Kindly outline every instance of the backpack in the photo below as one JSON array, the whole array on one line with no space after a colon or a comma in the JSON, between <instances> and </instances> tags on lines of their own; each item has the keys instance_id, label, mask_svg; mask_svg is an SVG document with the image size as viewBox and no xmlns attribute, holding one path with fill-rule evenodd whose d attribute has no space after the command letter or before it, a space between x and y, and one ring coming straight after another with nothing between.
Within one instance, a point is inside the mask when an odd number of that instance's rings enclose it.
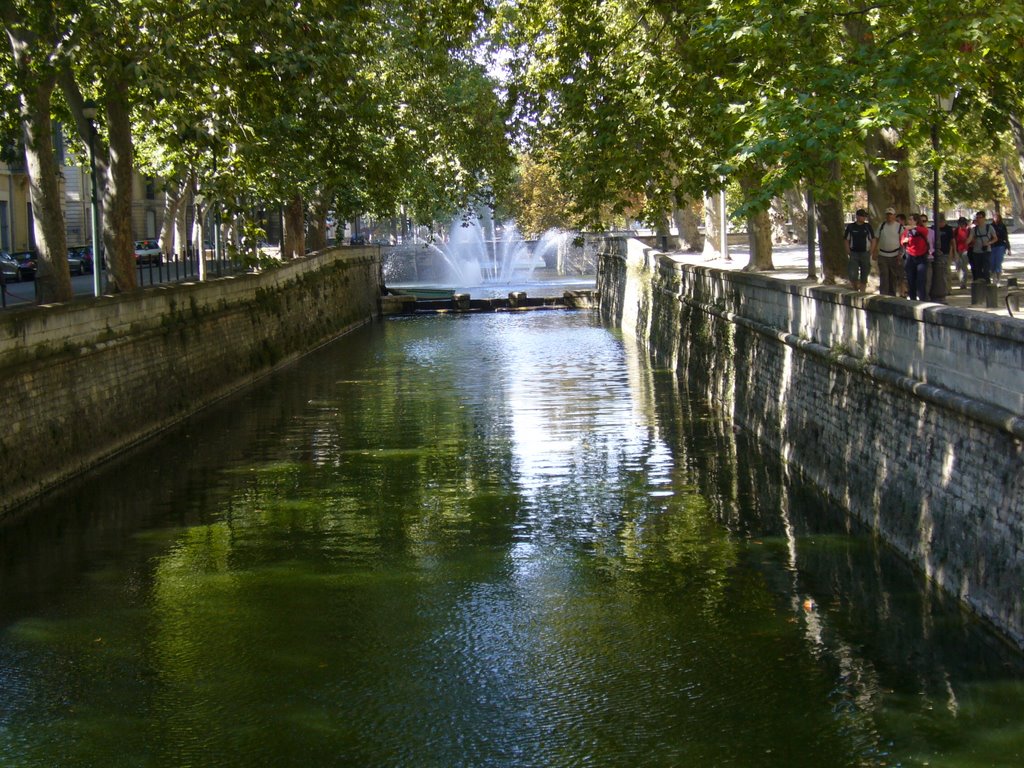
<instances>
[{"instance_id":1,"label":"backpack","mask_svg":"<svg viewBox=\"0 0 1024 768\"><path fill-rule=\"evenodd\" d=\"M896 222L898 227L897 234L897 248L892 250L883 250L879 248L881 253L897 253L901 250L904 232L907 230L901 223ZM878 240L881 241L882 232L884 231L886 226L889 222L884 220L880 225L878 233Z\"/></svg>"},{"instance_id":2,"label":"backpack","mask_svg":"<svg viewBox=\"0 0 1024 768\"><path fill-rule=\"evenodd\" d=\"M975 253L989 253L990 249L988 241L992 234L991 223L986 223L983 235L978 226L974 224L974 241L971 250ZM982 243L982 247L980 251L976 247Z\"/></svg>"}]
</instances>

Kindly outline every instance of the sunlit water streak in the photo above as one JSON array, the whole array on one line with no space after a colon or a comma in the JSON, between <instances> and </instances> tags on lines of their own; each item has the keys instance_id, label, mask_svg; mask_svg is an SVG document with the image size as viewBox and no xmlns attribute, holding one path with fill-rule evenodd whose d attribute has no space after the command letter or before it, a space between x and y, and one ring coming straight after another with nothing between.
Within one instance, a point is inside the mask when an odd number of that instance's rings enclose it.
<instances>
[{"instance_id":1,"label":"sunlit water streak","mask_svg":"<svg viewBox=\"0 0 1024 768\"><path fill-rule=\"evenodd\" d=\"M0 766L250 765L453 766L761 766L1018 765L1024 746L1022 660L831 509L677 388L670 373L650 370L640 352L581 313L402 319L362 330L41 504L0 537Z\"/></svg>"}]
</instances>

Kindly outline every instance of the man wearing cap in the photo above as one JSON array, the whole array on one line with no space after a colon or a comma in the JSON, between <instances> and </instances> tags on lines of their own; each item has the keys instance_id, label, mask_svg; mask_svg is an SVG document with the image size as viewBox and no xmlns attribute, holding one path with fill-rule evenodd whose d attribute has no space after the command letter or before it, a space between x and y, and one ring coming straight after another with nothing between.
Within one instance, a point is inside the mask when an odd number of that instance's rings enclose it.
<instances>
[{"instance_id":1,"label":"man wearing cap","mask_svg":"<svg viewBox=\"0 0 1024 768\"><path fill-rule=\"evenodd\" d=\"M874 245L875 237L873 228L867 220L867 212L863 209L857 209L855 221L847 224L845 231L845 240L848 259L848 275L853 291L865 291L870 270L870 253Z\"/></svg>"},{"instance_id":2,"label":"man wearing cap","mask_svg":"<svg viewBox=\"0 0 1024 768\"><path fill-rule=\"evenodd\" d=\"M878 262L880 282L880 293L884 295L895 296L901 281L902 266L900 257L902 249L901 244L905 228L897 221L895 209L891 207L886 209L886 219L880 225L877 236L873 242L872 257Z\"/></svg>"}]
</instances>

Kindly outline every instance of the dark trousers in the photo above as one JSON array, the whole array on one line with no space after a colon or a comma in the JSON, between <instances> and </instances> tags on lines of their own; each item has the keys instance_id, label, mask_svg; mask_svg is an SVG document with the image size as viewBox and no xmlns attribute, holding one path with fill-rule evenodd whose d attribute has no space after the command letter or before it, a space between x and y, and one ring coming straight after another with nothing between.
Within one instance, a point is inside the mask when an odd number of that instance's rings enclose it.
<instances>
[{"instance_id":1,"label":"dark trousers","mask_svg":"<svg viewBox=\"0 0 1024 768\"><path fill-rule=\"evenodd\" d=\"M928 287L927 283L928 271L928 261L926 256L920 256L916 257L908 256L906 260L905 269L908 287L908 299L928 301Z\"/></svg>"},{"instance_id":2,"label":"dark trousers","mask_svg":"<svg viewBox=\"0 0 1024 768\"><path fill-rule=\"evenodd\" d=\"M969 255L969 260L972 276L972 280L988 282L990 274L990 263L991 257L989 252L978 253L971 251Z\"/></svg>"}]
</instances>

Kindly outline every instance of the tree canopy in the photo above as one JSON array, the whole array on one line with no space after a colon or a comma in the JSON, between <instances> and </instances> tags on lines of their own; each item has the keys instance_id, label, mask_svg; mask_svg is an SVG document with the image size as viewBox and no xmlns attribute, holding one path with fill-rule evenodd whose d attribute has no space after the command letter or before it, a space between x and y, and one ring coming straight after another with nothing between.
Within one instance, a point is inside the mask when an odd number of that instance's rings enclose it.
<instances>
[{"instance_id":1,"label":"tree canopy","mask_svg":"<svg viewBox=\"0 0 1024 768\"><path fill-rule=\"evenodd\" d=\"M734 179L742 193L733 214L755 223L779 197L799 185L820 199L819 223L834 231L843 193L867 176L905 175L908 156L924 169L946 158L930 155L929 133L937 125L946 157L979 146L1024 168L1024 129L1009 131L1024 112L1024 7L1016 0L913 0L909 5L849 0L498 0L483 4L460 0L337 2L333 0L7 0L0 15L8 43L0 54L0 137L22 136L29 167L46 168L44 136L53 117L71 127L84 147L90 128L82 109L87 99L99 103L97 163L103 192L104 237L118 289L133 288L129 203L133 168L230 210L245 211L257 201L289 207L292 229L332 208L342 218L365 212L380 218L402 211L422 224L447 217L481 197L509 200L516 154L523 158L518 179L539 178L566 210L566 221L598 226L625 211L654 221ZM55 235L41 242L43 262L57 265L63 245ZM951 189L966 190L963 164L949 163ZM537 197L519 193L523 214L540 219ZM935 107L937 95L955 95L953 116L947 118ZM44 213L47 187L36 185L34 207ZM55 281L48 300L68 288Z\"/></svg>"},{"instance_id":2,"label":"tree canopy","mask_svg":"<svg viewBox=\"0 0 1024 768\"><path fill-rule=\"evenodd\" d=\"M906 147L927 146L932 125L939 120L946 152L966 152L966 137L983 130L993 144L1006 128L1008 115L1022 111L1024 7L1010 0L989 3L916 0L908 4L872 3L855 0L716 0L712 2L609 0L509 0L498 7L498 40L516 52L509 88L522 132L545 158L554 158L560 178L586 217L597 218L601 204L614 199L623 207L641 198L643 212L653 220L673 202L719 188L725 175L743 178L743 196L735 212L741 217L767 209L773 198L799 183L824 196L838 196L860 172L870 133L893 129ZM957 95L953 119L942 119L936 107L937 95Z\"/></svg>"}]
</instances>

